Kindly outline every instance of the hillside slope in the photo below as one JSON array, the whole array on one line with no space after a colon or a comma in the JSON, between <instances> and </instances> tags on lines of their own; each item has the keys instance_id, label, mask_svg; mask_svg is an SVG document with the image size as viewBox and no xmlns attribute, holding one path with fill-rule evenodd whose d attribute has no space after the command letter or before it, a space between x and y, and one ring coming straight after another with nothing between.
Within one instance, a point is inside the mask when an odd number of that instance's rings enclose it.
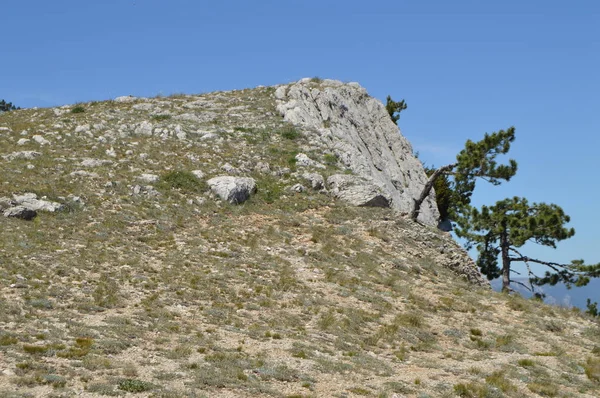
<instances>
[{"instance_id":1,"label":"hillside slope","mask_svg":"<svg viewBox=\"0 0 600 398\"><path fill-rule=\"evenodd\" d=\"M598 324L575 312L492 292L464 251L446 234L429 225L416 224L404 218L402 205L422 179L411 165L410 145L389 134L383 118L374 116L382 107L356 85L329 81L305 80L289 85L236 91L146 99L129 97L57 108L16 111L0 115L0 205L7 216L20 207L39 209L32 220L0 216L0 397L50 396L57 397L145 396L162 397L447 397L598 396L600 373L600 331ZM220 190L231 181L238 183L234 204L220 198ZM376 133L386 140L365 138L365 125L380 126ZM314 109L320 109L322 126L316 125ZM254 184L249 200L240 191ZM392 153L397 164L386 170ZM313 97L302 105L303 92ZM324 106L337 111L326 116Z\"/></svg>"}]
</instances>

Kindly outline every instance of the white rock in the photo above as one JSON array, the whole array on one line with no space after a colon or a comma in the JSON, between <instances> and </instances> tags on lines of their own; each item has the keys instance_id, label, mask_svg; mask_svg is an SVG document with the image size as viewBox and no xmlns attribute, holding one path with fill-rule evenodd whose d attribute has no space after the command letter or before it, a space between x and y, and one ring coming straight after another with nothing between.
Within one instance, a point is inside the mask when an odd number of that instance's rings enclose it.
<instances>
[{"instance_id":1,"label":"white rock","mask_svg":"<svg viewBox=\"0 0 600 398\"><path fill-rule=\"evenodd\" d=\"M50 141L49 141L42 136L40 135L35 135L31 138L39 144L43 146L44 145L49 145L50 143Z\"/></svg>"},{"instance_id":2,"label":"white rock","mask_svg":"<svg viewBox=\"0 0 600 398\"><path fill-rule=\"evenodd\" d=\"M378 100L369 96L364 88L357 84L345 84L338 82L323 81L320 85L307 84L311 79L303 79L299 82L287 86L286 98L278 101L277 109L284 116L284 120L304 129L307 133L311 144L327 153L334 153L343 164L363 179L367 192L375 187L390 201L393 208L402 212L411 212L414 203L414 199L418 198L427 180L423 167L420 161L414 157L411 145L401 134L397 126L392 121L383 104ZM433 192L423 204L419 216L420 221L428 225L437 226L439 215Z\"/></svg>"},{"instance_id":3,"label":"white rock","mask_svg":"<svg viewBox=\"0 0 600 398\"><path fill-rule=\"evenodd\" d=\"M253 178L243 177L221 176L210 179L207 182L212 191L222 199L234 204L239 204L244 202L249 199L251 195L255 193L257 189L255 180Z\"/></svg>"},{"instance_id":4,"label":"white rock","mask_svg":"<svg viewBox=\"0 0 600 398\"><path fill-rule=\"evenodd\" d=\"M305 167L311 167L322 168L322 169L326 168L326 166L309 158L306 154L302 153L300 153L295 156L296 162L296 166Z\"/></svg>"},{"instance_id":5,"label":"white rock","mask_svg":"<svg viewBox=\"0 0 600 398\"><path fill-rule=\"evenodd\" d=\"M112 146L111 148L106 150L105 154L111 157L115 157L117 156L116 152Z\"/></svg>"},{"instance_id":6,"label":"white rock","mask_svg":"<svg viewBox=\"0 0 600 398\"><path fill-rule=\"evenodd\" d=\"M25 145L31 141L30 139L22 138L17 141L17 145L21 146Z\"/></svg>"},{"instance_id":7,"label":"white rock","mask_svg":"<svg viewBox=\"0 0 600 398\"><path fill-rule=\"evenodd\" d=\"M154 174L143 174L139 176L138 177L137 179L143 182L148 183L155 183L159 180L159 176Z\"/></svg>"},{"instance_id":8,"label":"white rock","mask_svg":"<svg viewBox=\"0 0 600 398\"><path fill-rule=\"evenodd\" d=\"M285 86L279 86L275 91L275 98L280 99L278 100L283 100L286 96L287 87Z\"/></svg>"},{"instance_id":9,"label":"white rock","mask_svg":"<svg viewBox=\"0 0 600 398\"><path fill-rule=\"evenodd\" d=\"M42 155L41 154L40 152L32 151L20 151L18 152L14 152L7 155L3 155L2 157L6 160L10 161L16 159L20 159L31 160Z\"/></svg>"},{"instance_id":10,"label":"white rock","mask_svg":"<svg viewBox=\"0 0 600 398\"><path fill-rule=\"evenodd\" d=\"M147 121L143 121L134 130L135 134L146 136L152 136L153 130L153 124Z\"/></svg>"},{"instance_id":11,"label":"white rock","mask_svg":"<svg viewBox=\"0 0 600 398\"><path fill-rule=\"evenodd\" d=\"M85 158L80 164L81 166L86 167L98 167L112 164L113 162L110 160L97 159L89 158Z\"/></svg>"},{"instance_id":12,"label":"white rock","mask_svg":"<svg viewBox=\"0 0 600 398\"><path fill-rule=\"evenodd\" d=\"M190 172L197 177L199 179L200 179L204 178L205 174L200 170L194 170Z\"/></svg>"},{"instance_id":13,"label":"white rock","mask_svg":"<svg viewBox=\"0 0 600 398\"><path fill-rule=\"evenodd\" d=\"M99 178L99 176L97 173L85 171L83 170L78 170L70 173L69 175L73 177L84 177L95 178Z\"/></svg>"},{"instance_id":14,"label":"white rock","mask_svg":"<svg viewBox=\"0 0 600 398\"><path fill-rule=\"evenodd\" d=\"M134 102L137 98L133 96L129 95L130 96L123 96L117 97L113 100L116 102L121 103L129 103Z\"/></svg>"}]
</instances>

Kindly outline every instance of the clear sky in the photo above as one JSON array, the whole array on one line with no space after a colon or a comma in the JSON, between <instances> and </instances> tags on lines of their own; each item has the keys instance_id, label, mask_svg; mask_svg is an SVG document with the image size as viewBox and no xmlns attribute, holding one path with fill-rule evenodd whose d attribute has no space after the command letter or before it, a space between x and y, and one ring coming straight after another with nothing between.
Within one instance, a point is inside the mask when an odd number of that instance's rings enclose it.
<instances>
[{"instance_id":1,"label":"clear sky","mask_svg":"<svg viewBox=\"0 0 600 398\"><path fill-rule=\"evenodd\" d=\"M120 95L150 96L175 93L197 93L278 84L313 76L359 82L374 96L384 100L387 94L408 104L399 121L400 129L428 164L440 165L451 162L468 137L476 141L486 133L514 125L518 135L510 155L519 162L519 173L510 183L498 188L479 185L475 195L476 204L493 204L496 200L515 195L561 205L572 218L571 224L577 232L574 238L559 244L557 251L528 248L526 254L564 262L583 257L589 262L600 262L598 154L600 140L600 3L596 0L559 1L553 0L514 0L492 1L473 0L369 1L298 0L228 1L176 0L111 0L95 1L53 0L22 0L3 3L0 16L4 38L0 52L0 97L23 107L60 105L82 101L110 99Z\"/></svg>"}]
</instances>

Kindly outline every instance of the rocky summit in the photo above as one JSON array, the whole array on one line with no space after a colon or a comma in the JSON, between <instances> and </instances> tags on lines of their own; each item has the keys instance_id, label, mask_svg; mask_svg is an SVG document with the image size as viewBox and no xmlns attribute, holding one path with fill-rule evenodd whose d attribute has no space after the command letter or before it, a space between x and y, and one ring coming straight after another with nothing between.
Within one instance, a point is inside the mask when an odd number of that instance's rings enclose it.
<instances>
[{"instance_id":1,"label":"rocky summit","mask_svg":"<svg viewBox=\"0 0 600 398\"><path fill-rule=\"evenodd\" d=\"M194 95L147 98L124 96L108 101L73 104L51 109L25 109L0 114L0 397L98 397L109 396L200 397L597 397L600 390L600 329L597 321L569 308L552 307L514 295L495 294L464 250L446 233L436 229L439 216L433 194L423 205L418 224L406 217L426 181L424 169L380 102L359 85L315 78L278 86Z\"/></svg>"}]
</instances>

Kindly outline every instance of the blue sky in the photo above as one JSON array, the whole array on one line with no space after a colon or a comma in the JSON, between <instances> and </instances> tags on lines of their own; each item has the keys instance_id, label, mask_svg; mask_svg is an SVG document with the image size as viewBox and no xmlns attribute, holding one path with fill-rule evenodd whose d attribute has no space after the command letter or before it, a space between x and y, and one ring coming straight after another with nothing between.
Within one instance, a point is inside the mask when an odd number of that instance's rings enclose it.
<instances>
[{"instance_id":1,"label":"blue sky","mask_svg":"<svg viewBox=\"0 0 600 398\"><path fill-rule=\"evenodd\" d=\"M0 66L0 97L24 107L45 106L113 98L120 95L153 96L157 94L194 93L277 84L313 76L360 82L370 94L383 100L388 94L407 101L408 109L401 114L400 128L428 164L440 165L451 162L468 137L475 141L487 133L515 125L518 135L510 155L519 162L519 173L510 183L498 188L479 185L474 198L476 204L491 204L504 197L516 195L561 205L570 216L577 234L554 251L527 247L527 254L565 262L582 257L591 262L600 262L600 240L596 231L599 219L598 204L597 151L600 145L600 1L584 0L573 2L542 0L489 2L480 0L380 1L283 0L271 1L129 0L78 1L64 0L29 0L3 3L1 17L4 36Z\"/></svg>"}]
</instances>

